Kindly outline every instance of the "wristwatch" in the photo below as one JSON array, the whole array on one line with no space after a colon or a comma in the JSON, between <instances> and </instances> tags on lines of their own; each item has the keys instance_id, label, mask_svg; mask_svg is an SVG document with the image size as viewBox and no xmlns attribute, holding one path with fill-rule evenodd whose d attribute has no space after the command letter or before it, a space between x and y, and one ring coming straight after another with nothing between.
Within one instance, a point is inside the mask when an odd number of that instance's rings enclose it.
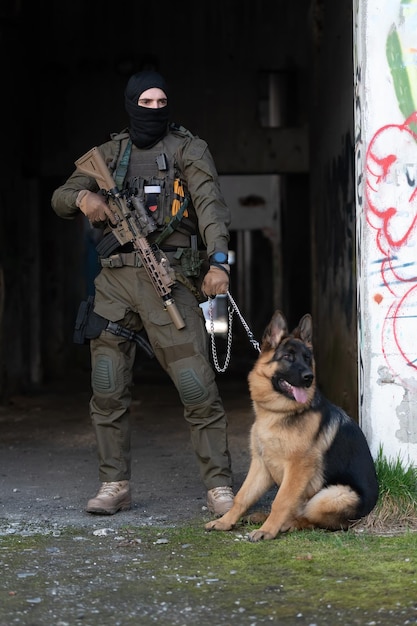
<instances>
[{"instance_id":1,"label":"wristwatch","mask_svg":"<svg viewBox=\"0 0 417 626\"><path fill-rule=\"evenodd\" d=\"M228 256L226 253L222 252L215 252L210 258L210 263L212 263L227 264L228 260Z\"/></svg>"}]
</instances>

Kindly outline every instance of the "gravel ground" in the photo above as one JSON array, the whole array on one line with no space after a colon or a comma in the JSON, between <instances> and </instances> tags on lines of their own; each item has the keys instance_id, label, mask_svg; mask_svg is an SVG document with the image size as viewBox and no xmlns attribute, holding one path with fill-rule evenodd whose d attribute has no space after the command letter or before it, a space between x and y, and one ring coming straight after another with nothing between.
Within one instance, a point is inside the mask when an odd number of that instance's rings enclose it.
<instances>
[{"instance_id":1,"label":"gravel ground","mask_svg":"<svg viewBox=\"0 0 417 626\"><path fill-rule=\"evenodd\" d=\"M63 383L54 384L33 394L13 398L9 405L0 407L0 424L2 433L0 441L0 517L12 523L23 523L36 520L40 523L72 525L91 528L101 524L102 516L92 516L84 512L86 501L94 495L99 485L94 435L88 413L88 403L90 395L88 371L70 385ZM118 527L131 523L139 525L151 523L176 524L199 516L206 511L205 489L200 479L190 441L188 426L182 416L182 408L175 389L169 380L156 371L136 375L131 415L133 428L132 445L132 473L133 509L111 517L112 525ZM218 381L228 415L230 446L233 458L235 482L240 485L248 464L248 432L253 419L244 375L237 377L224 374Z\"/></svg>"},{"instance_id":2,"label":"gravel ground","mask_svg":"<svg viewBox=\"0 0 417 626\"><path fill-rule=\"evenodd\" d=\"M3 572L1 587L8 600L18 587L23 607L15 601L10 615L0 601L0 626L19 624L64 626L81 623L85 625L167 623L171 624L194 623L186 607L179 609L175 619L167 604L149 596L148 587L138 609L138 594L132 598L124 590L130 577L126 571L132 564L132 553L118 549L130 543L137 546L143 539L130 535L129 527L171 528L183 524L203 525L210 518L206 506L206 492L200 480L188 430L175 389L163 374L152 370L137 373L132 410L132 475L133 505L131 510L112 516L96 516L83 512L87 499L96 493L98 485L96 451L88 410L90 392L88 371L70 384L59 383L45 387L36 393L14 397L7 406L0 407L1 440L0 445L0 547L14 536L17 542L36 536L45 536L45 545L25 548L23 563L20 554L0 551L0 566ZM252 416L245 378L224 374L219 381L230 424L230 445L234 459L234 473L237 486L242 482L248 462L247 442ZM40 586L34 583L41 579L45 583Z\"/></svg>"},{"instance_id":3,"label":"gravel ground","mask_svg":"<svg viewBox=\"0 0 417 626\"><path fill-rule=\"evenodd\" d=\"M210 517L206 508L205 493L190 444L189 434L175 390L161 373L138 371L136 377L133 407L132 469L133 509L113 516L92 516L84 512L85 503L96 491L98 484L95 444L88 413L89 372L81 373L71 385L61 383L48 386L34 394L16 397L6 406L0 407L1 438L0 443L0 626L24 625L29 626L117 626L157 624L165 626L255 626L262 624L311 626L363 624L369 626L380 624L400 625L417 623L416 610L405 609L372 615L356 611L339 613L328 607L311 607L303 613L295 606L288 606L278 619L276 611L281 585L266 587L261 596L242 595L232 569L225 585L210 572L210 553L222 534L210 535L209 549L201 554L201 567L186 574L187 559L193 549L187 542L172 547L163 530L187 526L203 530L204 524ZM240 486L249 464L248 435L253 416L246 383L246 372L219 375L219 383L229 420L229 434L236 489ZM172 587L166 584L167 577L160 574L171 564L173 568ZM275 493L268 493L261 503L268 508ZM197 603L194 595L187 592L187 584L200 591ZM235 541L246 541L245 535L236 535Z\"/></svg>"}]
</instances>

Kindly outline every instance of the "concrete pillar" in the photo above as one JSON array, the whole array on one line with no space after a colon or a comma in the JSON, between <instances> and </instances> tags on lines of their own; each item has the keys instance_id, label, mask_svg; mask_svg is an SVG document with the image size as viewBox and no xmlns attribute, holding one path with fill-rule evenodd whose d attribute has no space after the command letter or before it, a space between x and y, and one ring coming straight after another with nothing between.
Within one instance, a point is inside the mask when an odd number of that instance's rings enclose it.
<instances>
[{"instance_id":1,"label":"concrete pillar","mask_svg":"<svg viewBox=\"0 0 417 626\"><path fill-rule=\"evenodd\" d=\"M417 464L417 37L417 0L354 0L355 133L358 300L359 405L360 423L375 456L381 445L385 457L400 457L404 462Z\"/></svg>"}]
</instances>

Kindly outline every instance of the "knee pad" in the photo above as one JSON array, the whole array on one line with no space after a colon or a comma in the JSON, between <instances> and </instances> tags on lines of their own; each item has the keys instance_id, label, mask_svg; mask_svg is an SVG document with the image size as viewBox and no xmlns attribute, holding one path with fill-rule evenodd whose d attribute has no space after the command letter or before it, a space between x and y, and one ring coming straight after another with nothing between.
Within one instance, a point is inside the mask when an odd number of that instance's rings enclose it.
<instances>
[{"instance_id":1,"label":"knee pad","mask_svg":"<svg viewBox=\"0 0 417 626\"><path fill-rule=\"evenodd\" d=\"M92 387L95 393L104 394L114 393L116 389L116 382L115 369L111 358L107 355L101 354L96 359L94 368L92 372Z\"/></svg>"},{"instance_id":2,"label":"knee pad","mask_svg":"<svg viewBox=\"0 0 417 626\"><path fill-rule=\"evenodd\" d=\"M203 385L194 370L190 368L191 369L183 369L179 371L178 378L178 390L181 399L184 405L189 405L200 404L208 398L209 392Z\"/></svg>"}]
</instances>

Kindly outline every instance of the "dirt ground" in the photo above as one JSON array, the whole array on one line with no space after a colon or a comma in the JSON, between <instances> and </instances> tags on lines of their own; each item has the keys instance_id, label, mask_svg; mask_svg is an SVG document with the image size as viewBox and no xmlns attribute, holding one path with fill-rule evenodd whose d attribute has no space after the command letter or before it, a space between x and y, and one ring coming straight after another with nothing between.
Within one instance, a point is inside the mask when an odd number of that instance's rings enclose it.
<instances>
[{"instance_id":1,"label":"dirt ground","mask_svg":"<svg viewBox=\"0 0 417 626\"><path fill-rule=\"evenodd\" d=\"M222 538L223 533L208 536L203 529L210 516L206 508L206 495L190 443L188 427L182 416L182 408L173 385L156 366L146 363L136 370L131 416L133 425L132 462L133 509L113 516L98 516L85 513L84 506L99 486L95 442L88 412L90 393L89 369L82 369L68 380L48 385L34 393L14 397L7 406L0 406L0 626L129 626L156 624L163 626L254 626L262 624L309 626L399 625L416 623L416 613L404 602L394 611L370 611L356 607L343 611L333 609L330 604L316 606L313 595L305 593L300 596L298 588L281 598L282 580L273 578L278 564L270 563L274 584L259 587L251 578L251 568L238 562L231 570L227 556L222 557L222 541L226 542L231 560L235 559L234 541L246 541L244 534ZM243 364L217 376L229 422L229 442L233 465L235 491L241 486L249 464L248 435L253 419L246 378L251 364ZM213 551L217 561L224 557L227 576L220 580L213 572ZM170 528L185 537L176 546L164 536ZM269 508L275 493L272 489L258 504L258 508Z\"/></svg>"},{"instance_id":2,"label":"dirt ground","mask_svg":"<svg viewBox=\"0 0 417 626\"><path fill-rule=\"evenodd\" d=\"M0 407L1 438L0 443L0 518L17 523L36 519L40 522L85 526L100 524L104 518L108 524L108 516L93 516L84 512L86 501L94 495L99 485L95 442L88 411L90 392L89 370L85 370L72 379L70 383L63 381L46 386L35 393L14 397L8 405ZM131 414L133 428L132 445L132 476L133 506L131 511L119 513L111 518L112 525L143 524L151 522L172 524L200 516L205 510L206 492L198 474L196 461L191 447L188 426L182 416L182 406L171 382L159 368L147 361L143 368L136 371ZM220 374L218 380L229 421L230 445L236 486L241 483L248 465L248 433L252 419L245 372Z\"/></svg>"},{"instance_id":3,"label":"dirt ground","mask_svg":"<svg viewBox=\"0 0 417 626\"><path fill-rule=\"evenodd\" d=\"M13 397L7 406L0 406L0 568L2 572L0 587L0 626L22 625L29 626L70 626L81 623L85 626L109 626L156 623L170 625L195 624L196 610L201 612L202 624L213 624L211 611L204 606L191 609L181 603L167 614L167 602L159 600L161 592L154 584L155 573L149 563L141 573L146 578L138 591L137 582L129 572L139 558L148 563L142 552L135 559L129 549L131 542L135 553L139 548L136 535L131 539L129 528L165 529L190 526L199 529L204 537L204 524L211 518L206 506L206 491L200 479L190 441L188 426L182 416L182 407L173 384L158 367L147 362L136 370L131 415L133 428L132 445L132 509L112 516L87 514L84 510L87 500L95 494L99 485L95 441L88 411L90 392L89 368L66 381L56 382L32 393ZM229 420L229 439L236 490L242 482L249 463L248 436L252 417L245 372L219 375L218 381ZM229 624L227 614L222 612L216 624ZM150 557L160 568L160 556L153 549ZM116 548L128 545L123 551Z\"/></svg>"}]
</instances>

